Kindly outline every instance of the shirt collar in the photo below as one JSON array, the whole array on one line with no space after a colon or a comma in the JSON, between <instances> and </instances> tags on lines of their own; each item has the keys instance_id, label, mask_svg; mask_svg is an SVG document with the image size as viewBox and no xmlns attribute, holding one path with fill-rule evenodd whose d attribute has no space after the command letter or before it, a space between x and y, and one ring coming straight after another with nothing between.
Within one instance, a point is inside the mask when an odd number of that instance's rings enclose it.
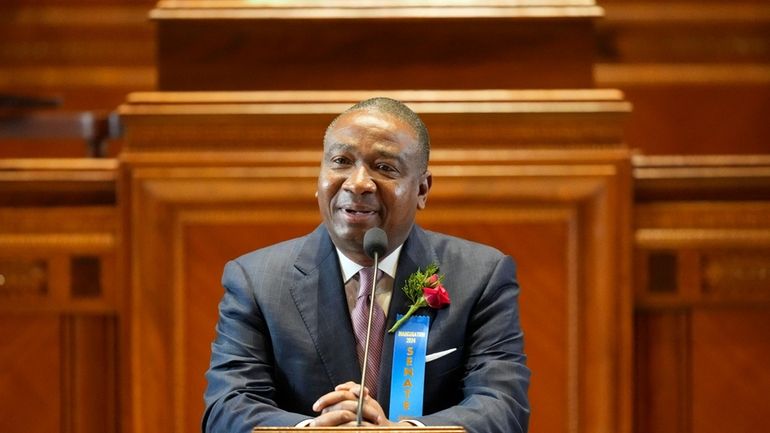
<instances>
[{"instance_id":1,"label":"shirt collar","mask_svg":"<svg viewBox=\"0 0 770 433\"><path fill-rule=\"evenodd\" d=\"M346 283L365 267L353 261L342 253L339 249L335 247L339 259L344 283ZM379 261L379 269L394 280L399 257L403 244L401 244L391 253Z\"/></svg>"}]
</instances>

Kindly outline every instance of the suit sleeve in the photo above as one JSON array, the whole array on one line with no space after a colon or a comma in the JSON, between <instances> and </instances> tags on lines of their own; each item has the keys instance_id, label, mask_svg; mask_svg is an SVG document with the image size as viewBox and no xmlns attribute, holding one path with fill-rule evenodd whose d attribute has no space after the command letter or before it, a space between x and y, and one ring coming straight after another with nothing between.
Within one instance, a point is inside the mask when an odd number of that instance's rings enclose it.
<instances>
[{"instance_id":1,"label":"suit sleeve","mask_svg":"<svg viewBox=\"0 0 770 433\"><path fill-rule=\"evenodd\" d=\"M270 426L282 426L295 425L309 417L305 415L285 411L278 408L275 401L274 366L270 338L266 323L254 297L254 287L241 265L233 261L226 265L222 280L225 292L219 307L219 318L216 328L216 338L213 344L210 367L206 374L208 385L204 396L206 407L202 422L203 433L249 433L255 425Z\"/></svg>"},{"instance_id":2,"label":"suit sleeve","mask_svg":"<svg viewBox=\"0 0 770 433\"><path fill-rule=\"evenodd\" d=\"M470 433L495 432L524 433L528 430L529 412L528 391L530 372L526 365L522 330L520 326L518 302L519 286L517 282L515 265L510 257L505 256L495 266L485 287L471 311L466 334L466 353L464 375L461 382L462 401L457 405L417 419L427 425L461 425Z\"/></svg>"}]
</instances>

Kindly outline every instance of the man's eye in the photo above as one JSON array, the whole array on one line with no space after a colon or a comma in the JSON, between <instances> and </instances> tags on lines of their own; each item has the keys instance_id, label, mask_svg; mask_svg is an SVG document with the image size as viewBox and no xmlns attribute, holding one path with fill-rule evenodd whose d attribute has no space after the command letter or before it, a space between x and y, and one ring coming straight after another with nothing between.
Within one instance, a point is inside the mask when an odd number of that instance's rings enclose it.
<instances>
[{"instance_id":1,"label":"man's eye","mask_svg":"<svg viewBox=\"0 0 770 433\"><path fill-rule=\"evenodd\" d=\"M377 166L378 170L386 172L397 172L397 171L393 166L386 164L378 164Z\"/></svg>"},{"instance_id":2,"label":"man's eye","mask_svg":"<svg viewBox=\"0 0 770 433\"><path fill-rule=\"evenodd\" d=\"M332 163L339 165L345 165L349 163L349 161L347 158L338 156L339 157L333 157L331 160Z\"/></svg>"}]
</instances>

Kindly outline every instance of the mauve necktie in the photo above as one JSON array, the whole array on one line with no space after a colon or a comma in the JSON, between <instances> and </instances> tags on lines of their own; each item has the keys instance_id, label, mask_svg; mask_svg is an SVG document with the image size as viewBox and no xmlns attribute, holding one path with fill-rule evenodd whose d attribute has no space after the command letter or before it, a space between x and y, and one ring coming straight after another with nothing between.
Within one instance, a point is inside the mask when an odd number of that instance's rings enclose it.
<instances>
[{"instance_id":1,"label":"mauve necktie","mask_svg":"<svg viewBox=\"0 0 770 433\"><path fill-rule=\"evenodd\" d=\"M357 351L359 362L362 366L364 354L364 347L366 339L368 315L369 311L369 301L372 292L373 268L369 267L359 270L359 288L356 303L352 313L352 320L357 342ZM365 384L368 388L372 397L376 398L379 373L379 367L384 337L385 315L381 308L375 303L372 318L372 323ZM382 273L381 270L378 274L378 280Z\"/></svg>"}]
</instances>

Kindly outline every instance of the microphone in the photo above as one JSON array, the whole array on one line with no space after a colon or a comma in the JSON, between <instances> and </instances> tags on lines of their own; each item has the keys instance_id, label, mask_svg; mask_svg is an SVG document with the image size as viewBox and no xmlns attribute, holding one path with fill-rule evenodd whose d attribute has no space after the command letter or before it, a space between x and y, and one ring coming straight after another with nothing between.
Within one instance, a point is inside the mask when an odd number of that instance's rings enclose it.
<instances>
[{"instance_id":1,"label":"microphone","mask_svg":"<svg viewBox=\"0 0 770 433\"><path fill-rule=\"evenodd\" d=\"M377 261L380 255L384 254L387 248L387 235L384 230L377 227L370 229L365 233L363 242L364 250L367 256Z\"/></svg>"},{"instance_id":2,"label":"microphone","mask_svg":"<svg viewBox=\"0 0 770 433\"><path fill-rule=\"evenodd\" d=\"M368 354L370 339L372 320L376 289L377 276L379 261L379 257L387 251L387 235L383 229L376 227L368 230L364 235L363 246L365 254L374 260L374 277L372 280L372 288L371 292L366 335L362 365L362 374L360 382L361 389L359 393L357 411L357 427L362 426L362 416L364 393L364 386L368 361Z\"/></svg>"}]
</instances>

